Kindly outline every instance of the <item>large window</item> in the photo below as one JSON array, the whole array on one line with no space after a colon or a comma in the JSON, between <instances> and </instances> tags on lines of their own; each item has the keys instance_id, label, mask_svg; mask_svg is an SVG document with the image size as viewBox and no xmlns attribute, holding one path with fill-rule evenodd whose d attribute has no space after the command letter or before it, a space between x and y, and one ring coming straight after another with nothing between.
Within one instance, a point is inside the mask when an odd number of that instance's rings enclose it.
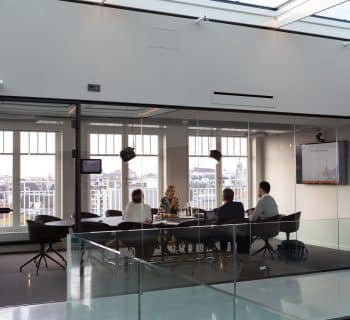
<instances>
[{"instance_id":1,"label":"large window","mask_svg":"<svg viewBox=\"0 0 350 320\"><path fill-rule=\"evenodd\" d=\"M0 207L13 207L13 173L12 175L13 169L13 131L0 131ZM13 225L12 214L0 214L0 227L10 227Z\"/></svg>"},{"instance_id":2,"label":"large window","mask_svg":"<svg viewBox=\"0 0 350 320\"><path fill-rule=\"evenodd\" d=\"M56 215L56 186L55 182L56 170L56 134L53 132L20 132L20 225L25 227L27 219L33 219L37 214Z\"/></svg>"},{"instance_id":3,"label":"large window","mask_svg":"<svg viewBox=\"0 0 350 320\"><path fill-rule=\"evenodd\" d=\"M191 206L206 209L212 209L221 205L221 191L225 188L233 188L235 195L235 200L243 202L244 206L248 207L248 156L247 137L227 136L222 132L211 136L207 135L189 135L189 197ZM208 157L211 150L216 148L222 152L222 158L220 162Z\"/></svg>"},{"instance_id":4,"label":"large window","mask_svg":"<svg viewBox=\"0 0 350 320\"><path fill-rule=\"evenodd\" d=\"M104 215L104 212L108 209L122 210L123 205L122 200L122 169L121 160L119 154L122 147L122 134L94 134L96 133L90 135L90 157L93 158L102 159L102 174L93 174L90 178L90 194L89 198L90 204L90 210L95 213L100 215Z\"/></svg>"},{"instance_id":5,"label":"large window","mask_svg":"<svg viewBox=\"0 0 350 320\"><path fill-rule=\"evenodd\" d=\"M217 203L216 194L216 161L208 157L210 150L216 148L216 138L211 136L189 136L189 198L192 207L207 209L215 208Z\"/></svg>"},{"instance_id":6,"label":"large window","mask_svg":"<svg viewBox=\"0 0 350 320\"><path fill-rule=\"evenodd\" d=\"M152 207L158 207L159 203L159 142L158 135L151 135L147 134L143 135L139 134L133 134L128 136L128 140L129 146L134 146L137 157L132 160L128 163L129 167L128 175L129 181L129 195L135 188L141 188L144 193L144 202Z\"/></svg>"},{"instance_id":7,"label":"large window","mask_svg":"<svg viewBox=\"0 0 350 320\"><path fill-rule=\"evenodd\" d=\"M59 180L57 173L59 161L57 157L57 140L59 133L46 131L0 131L0 207L9 207L13 209L13 213L2 215L0 217L0 226L3 230L20 230L26 226L26 219L34 220L36 215L42 214L49 215L60 215L57 187Z\"/></svg>"},{"instance_id":8,"label":"large window","mask_svg":"<svg viewBox=\"0 0 350 320\"><path fill-rule=\"evenodd\" d=\"M221 181L222 185L222 189L226 188L230 188L234 190L235 196L235 201L241 201L247 209L248 203L248 158L247 137L221 137L221 151L223 156L221 161L222 173Z\"/></svg>"}]
</instances>

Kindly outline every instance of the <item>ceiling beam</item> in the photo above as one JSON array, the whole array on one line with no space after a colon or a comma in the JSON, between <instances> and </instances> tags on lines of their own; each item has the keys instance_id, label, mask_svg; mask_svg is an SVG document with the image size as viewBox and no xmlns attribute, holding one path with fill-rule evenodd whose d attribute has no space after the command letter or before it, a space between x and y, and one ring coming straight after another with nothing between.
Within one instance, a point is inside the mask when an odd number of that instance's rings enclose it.
<instances>
[{"instance_id":1,"label":"ceiling beam","mask_svg":"<svg viewBox=\"0 0 350 320\"><path fill-rule=\"evenodd\" d=\"M280 28L292 23L300 20L309 16L316 14L321 11L325 10L343 3L348 1L346 0L295 0L283 6L279 9L280 14L274 18L274 23L275 27Z\"/></svg>"}]
</instances>

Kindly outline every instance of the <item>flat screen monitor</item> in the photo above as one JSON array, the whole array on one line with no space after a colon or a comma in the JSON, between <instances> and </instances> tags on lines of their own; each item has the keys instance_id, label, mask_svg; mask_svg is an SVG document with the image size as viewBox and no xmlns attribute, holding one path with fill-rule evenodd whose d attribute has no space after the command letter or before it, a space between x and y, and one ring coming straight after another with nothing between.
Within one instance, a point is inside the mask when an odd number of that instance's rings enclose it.
<instances>
[{"instance_id":1,"label":"flat screen monitor","mask_svg":"<svg viewBox=\"0 0 350 320\"><path fill-rule=\"evenodd\" d=\"M84 174L100 174L102 171L102 163L101 159L81 159L81 173Z\"/></svg>"},{"instance_id":2,"label":"flat screen monitor","mask_svg":"<svg viewBox=\"0 0 350 320\"><path fill-rule=\"evenodd\" d=\"M337 142L331 142L323 143L298 145L296 148L296 178L298 184L317 184L340 185L344 185L348 183L347 170L347 141L339 141Z\"/></svg>"}]
</instances>

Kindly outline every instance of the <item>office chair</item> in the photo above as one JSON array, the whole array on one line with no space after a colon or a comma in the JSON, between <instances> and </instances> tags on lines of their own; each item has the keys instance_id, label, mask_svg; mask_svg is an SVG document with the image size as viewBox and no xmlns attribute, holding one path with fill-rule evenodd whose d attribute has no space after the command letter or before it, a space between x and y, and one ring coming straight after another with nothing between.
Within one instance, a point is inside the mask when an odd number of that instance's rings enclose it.
<instances>
[{"instance_id":1,"label":"office chair","mask_svg":"<svg viewBox=\"0 0 350 320\"><path fill-rule=\"evenodd\" d=\"M213 243L211 230L209 230L209 226L201 228L194 228L200 226L205 226L207 222L203 219L199 219L197 220L190 220L179 223L176 227L171 230L171 233L174 237L176 242L176 246L179 247L181 243L185 245L185 253L189 253L188 252L189 245L191 245L193 254L197 252L197 244L202 244L207 248L215 250L215 243Z\"/></svg>"},{"instance_id":2,"label":"office chair","mask_svg":"<svg viewBox=\"0 0 350 320\"><path fill-rule=\"evenodd\" d=\"M124 221L119 224L118 228L120 231L116 233L116 244L119 249L119 241L127 247L129 251L132 251L135 257L147 260L153 257L154 249L160 245L158 240L161 230L156 228L151 224L145 224L137 222Z\"/></svg>"},{"instance_id":3,"label":"office chair","mask_svg":"<svg viewBox=\"0 0 350 320\"><path fill-rule=\"evenodd\" d=\"M157 215L159 210L158 208L151 208L151 212L152 216L155 215Z\"/></svg>"},{"instance_id":4,"label":"office chair","mask_svg":"<svg viewBox=\"0 0 350 320\"><path fill-rule=\"evenodd\" d=\"M115 217L120 216L121 218L122 214L122 211L118 210L109 209L105 211L105 216L108 217Z\"/></svg>"},{"instance_id":5,"label":"office chair","mask_svg":"<svg viewBox=\"0 0 350 320\"><path fill-rule=\"evenodd\" d=\"M301 212L299 211L292 214L286 216L282 216L281 220L280 231L286 233L286 239L289 240L290 240L290 233L298 232L300 225Z\"/></svg>"},{"instance_id":6,"label":"office chair","mask_svg":"<svg viewBox=\"0 0 350 320\"><path fill-rule=\"evenodd\" d=\"M281 216L277 214L277 216L258 222L251 223L251 230L253 241L260 238L264 241L264 246L256 251L252 254L253 256L263 251L264 256L267 250L270 254L273 260L273 254L277 254L276 250L272 246L268 240L275 237L280 233L280 224Z\"/></svg>"},{"instance_id":7,"label":"office chair","mask_svg":"<svg viewBox=\"0 0 350 320\"><path fill-rule=\"evenodd\" d=\"M44 225L48 222L57 221L61 221L62 219L53 216L47 215L36 215L34 221L37 223ZM59 235L61 239L66 238L68 233L69 233L69 228L63 227L59 227L49 226L52 230L52 232L57 232ZM51 252L55 253L66 265L66 261L65 259L58 251L54 249L50 243L49 243L48 247L46 251L47 252Z\"/></svg>"},{"instance_id":8,"label":"office chair","mask_svg":"<svg viewBox=\"0 0 350 320\"><path fill-rule=\"evenodd\" d=\"M81 222L80 227L81 225L81 233L85 233L103 231L111 231L112 229L109 225L101 222L95 222L83 221L85 222Z\"/></svg>"},{"instance_id":9,"label":"office chair","mask_svg":"<svg viewBox=\"0 0 350 320\"><path fill-rule=\"evenodd\" d=\"M82 211L81 213L80 211L80 215L81 219L94 218L99 218L100 216L96 214L89 212ZM72 218L75 218L75 213L73 213L72 216Z\"/></svg>"},{"instance_id":10,"label":"office chair","mask_svg":"<svg viewBox=\"0 0 350 320\"><path fill-rule=\"evenodd\" d=\"M49 255L45 249L45 244L51 246L55 243L60 242L61 239L59 234L52 228L36 222L35 221L27 220L28 230L29 234L29 238L31 242L36 243L40 245L40 249L38 254L37 254L32 258L20 266L19 271L22 272L23 268L30 263L34 262L36 266L36 275L38 275L40 266L43 259L47 268L47 258L53 262L61 267L65 270L65 265L63 265L55 259Z\"/></svg>"}]
</instances>

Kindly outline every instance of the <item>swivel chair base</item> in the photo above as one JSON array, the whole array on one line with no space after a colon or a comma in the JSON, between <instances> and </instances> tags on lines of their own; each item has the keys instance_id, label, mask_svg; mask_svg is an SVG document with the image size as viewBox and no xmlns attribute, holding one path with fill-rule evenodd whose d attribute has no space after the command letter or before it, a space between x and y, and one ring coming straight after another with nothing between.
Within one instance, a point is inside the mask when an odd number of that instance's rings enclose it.
<instances>
[{"instance_id":1,"label":"swivel chair base","mask_svg":"<svg viewBox=\"0 0 350 320\"><path fill-rule=\"evenodd\" d=\"M253 256L263 251L263 256L265 255L266 251L270 253L272 259L273 261L273 254L278 255L277 251L274 249L268 241L264 239L265 244L264 245L264 246L253 253L252 256Z\"/></svg>"},{"instance_id":2,"label":"swivel chair base","mask_svg":"<svg viewBox=\"0 0 350 320\"><path fill-rule=\"evenodd\" d=\"M19 267L19 271L22 272L23 268L29 264L29 263L34 262L36 266L36 275L38 276L39 271L42 260L44 260L46 268L47 266L48 268L47 259L49 259L50 260L61 267L64 271L66 266L62 264L47 253L48 251L52 251L55 253L65 262L64 258L57 251L53 249L51 245L49 245L49 247L45 252L45 248L44 244L40 244L40 252L32 258Z\"/></svg>"}]
</instances>

